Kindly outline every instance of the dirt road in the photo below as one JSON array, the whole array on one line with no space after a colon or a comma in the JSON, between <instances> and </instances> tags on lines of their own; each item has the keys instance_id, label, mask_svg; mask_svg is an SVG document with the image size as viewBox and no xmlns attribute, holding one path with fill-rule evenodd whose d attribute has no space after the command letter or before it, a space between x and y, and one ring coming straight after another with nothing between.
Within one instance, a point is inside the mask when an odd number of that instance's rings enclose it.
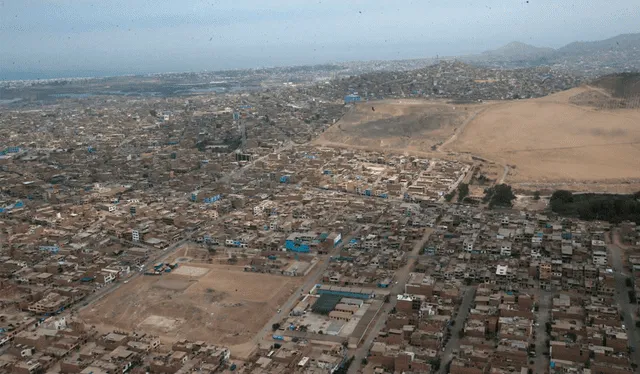
<instances>
[{"instance_id":1,"label":"dirt road","mask_svg":"<svg viewBox=\"0 0 640 374\"><path fill-rule=\"evenodd\" d=\"M453 135L438 147L438 151L440 152L444 152L444 150L447 146L458 138L458 135L463 133L468 124L474 120L477 116L478 115L485 111L489 107L485 107L480 109L472 114L453 134Z\"/></svg>"}]
</instances>

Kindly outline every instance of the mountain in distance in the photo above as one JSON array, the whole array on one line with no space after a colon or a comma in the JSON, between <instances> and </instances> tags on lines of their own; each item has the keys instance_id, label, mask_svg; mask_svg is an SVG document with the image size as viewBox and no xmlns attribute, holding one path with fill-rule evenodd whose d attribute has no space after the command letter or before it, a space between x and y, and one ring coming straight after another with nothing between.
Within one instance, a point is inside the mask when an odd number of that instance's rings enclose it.
<instances>
[{"instance_id":1,"label":"mountain in distance","mask_svg":"<svg viewBox=\"0 0 640 374\"><path fill-rule=\"evenodd\" d=\"M497 49L474 55L459 57L460 60L477 65L496 68L524 68L542 66L551 66L563 70L571 71L586 75L599 75L630 71L640 71L640 33L633 34L623 34L605 40L572 42L558 49L537 47L518 42L513 42Z\"/></svg>"},{"instance_id":2,"label":"mountain in distance","mask_svg":"<svg viewBox=\"0 0 640 374\"><path fill-rule=\"evenodd\" d=\"M518 60L530 58L537 58L549 55L554 52L553 48L536 47L531 45L515 41L497 49L483 52L481 56L492 58L505 58Z\"/></svg>"},{"instance_id":3,"label":"mountain in distance","mask_svg":"<svg viewBox=\"0 0 640 374\"><path fill-rule=\"evenodd\" d=\"M629 49L640 48L640 33L633 34L623 34L607 39L599 41L579 41L570 43L554 51L558 54L578 54L597 53L603 51L609 51L619 49Z\"/></svg>"}]
</instances>

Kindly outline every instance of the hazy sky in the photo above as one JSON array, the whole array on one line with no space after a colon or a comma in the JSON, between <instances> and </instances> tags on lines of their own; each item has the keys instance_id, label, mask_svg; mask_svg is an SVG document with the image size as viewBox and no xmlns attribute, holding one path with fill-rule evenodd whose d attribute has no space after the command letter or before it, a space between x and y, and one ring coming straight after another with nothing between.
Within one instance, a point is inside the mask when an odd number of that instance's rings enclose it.
<instances>
[{"instance_id":1,"label":"hazy sky","mask_svg":"<svg viewBox=\"0 0 640 374\"><path fill-rule=\"evenodd\" d=\"M482 1L434 0L192 0L0 0L0 72L62 72L85 71L124 73L209 70L231 68L320 63L336 61L427 57L480 52L516 40L540 46L558 47L575 40L598 40L624 33L640 31L640 0L486 0Z\"/></svg>"}]
</instances>

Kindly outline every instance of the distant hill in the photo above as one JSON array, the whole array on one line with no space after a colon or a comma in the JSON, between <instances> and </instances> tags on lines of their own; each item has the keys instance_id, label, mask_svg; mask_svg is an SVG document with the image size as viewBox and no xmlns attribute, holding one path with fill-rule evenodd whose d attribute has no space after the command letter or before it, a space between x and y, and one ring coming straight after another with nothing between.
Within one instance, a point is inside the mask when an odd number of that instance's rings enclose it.
<instances>
[{"instance_id":1,"label":"distant hill","mask_svg":"<svg viewBox=\"0 0 640 374\"><path fill-rule=\"evenodd\" d=\"M517 99L539 97L578 86L584 82L578 75L562 72L557 72L546 66L510 70L506 69L488 69L457 61L446 60L424 68L408 71L382 71L341 78L333 81L331 87L323 85L321 91L334 97L342 97L347 92L356 92L364 98L369 99L412 97L452 99L462 102L476 102L480 100L494 100Z\"/></svg>"},{"instance_id":2,"label":"distant hill","mask_svg":"<svg viewBox=\"0 0 640 374\"><path fill-rule=\"evenodd\" d=\"M462 61L482 66L505 68L520 68L542 66L550 66L556 69L575 72L587 76L599 76L605 74L633 71L640 71L640 33L633 34L623 34L605 40L595 41L584 41L574 42L557 49L537 47L518 42L513 42L495 50L486 51L480 54L460 57Z\"/></svg>"},{"instance_id":3,"label":"distant hill","mask_svg":"<svg viewBox=\"0 0 640 374\"><path fill-rule=\"evenodd\" d=\"M481 56L492 58L504 58L518 60L532 58L538 58L543 56L547 56L554 52L554 49L537 47L519 42L512 42L497 49L483 52Z\"/></svg>"},{"instance_id":4,"label":"distant hill","mask_svg":"<svg viewBox=\"0 0 640 374\"><path fill-rule=\"evenodd\" d=\"M618 49L631 49L640 47L640 33L634 34L622 34L615 37L599 41L590 41L586 42L582 41L574 42L567 45L556 50L556 54L563 55L570 55L587 54L600 53L604 51L610 51Z\"/></svg>"}]
</instances>

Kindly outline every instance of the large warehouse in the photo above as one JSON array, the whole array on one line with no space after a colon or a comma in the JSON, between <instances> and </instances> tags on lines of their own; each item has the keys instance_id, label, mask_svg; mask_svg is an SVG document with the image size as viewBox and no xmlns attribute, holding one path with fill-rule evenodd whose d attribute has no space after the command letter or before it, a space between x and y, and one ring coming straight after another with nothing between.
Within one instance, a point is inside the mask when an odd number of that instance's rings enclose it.
<instances>
[{"instance_id":1,"label":"large warehouse","mask_svg":"<svg viewBox=\"0 0 640 374\"><path fill-rule=\"evenodd\" d=\"M320 295L326 294L358 299L369 299L375 296L373 290L368 289L360 287L343 287L328 285L316 285L316 292Z\"/></svg>"}]
</instances>

